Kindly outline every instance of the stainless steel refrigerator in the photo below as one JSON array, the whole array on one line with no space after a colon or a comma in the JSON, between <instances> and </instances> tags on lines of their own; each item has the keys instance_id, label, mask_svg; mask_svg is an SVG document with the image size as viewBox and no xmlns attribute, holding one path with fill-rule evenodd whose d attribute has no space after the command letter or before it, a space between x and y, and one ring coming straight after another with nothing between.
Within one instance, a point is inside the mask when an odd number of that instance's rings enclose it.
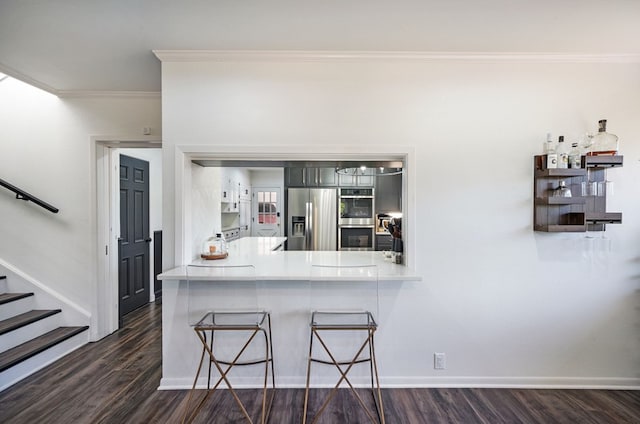
<instances>
[{"instance_id":1,"label":"stainless steel refrigerator","mask_svg":"<svg viewBox=\"0 0 640 424\"><path fill-rule=\"evenodd\" d=\"M322 188L289 188L287 192L288 212L287 216L288 222L287 246L289 250L326 250L333 251L337 250L337 190Z\"/></svg>"}]
</instances>

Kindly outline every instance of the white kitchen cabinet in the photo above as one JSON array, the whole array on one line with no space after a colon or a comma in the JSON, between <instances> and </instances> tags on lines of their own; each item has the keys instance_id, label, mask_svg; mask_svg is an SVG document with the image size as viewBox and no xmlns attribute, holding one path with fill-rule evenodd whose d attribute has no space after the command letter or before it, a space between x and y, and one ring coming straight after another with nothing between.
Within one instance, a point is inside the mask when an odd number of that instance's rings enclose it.
<instances>
[{"instance_id":1,"label":"white kitchen cabinet","mask_svg":"<svg viewBox=\"0 0 640 424\"><path fill-rule=\"evenodd\" d=\"M239 216L240 232L240 237L247 237L251 235L251 200L244 200L243 201L241 197L240 204L240 212Z\"/></svg>"},{"instance_id":2,"label":"white kitchen cabinet","mask_svg":"<svg viewBox=\"0 0 640 424\"><path fill-rule=\"evenodd\" d=\"M251 201L251 188L252 187L248 186L239 185L239 198L240 202L247 201Z\"/></svg>"}]
</instances>

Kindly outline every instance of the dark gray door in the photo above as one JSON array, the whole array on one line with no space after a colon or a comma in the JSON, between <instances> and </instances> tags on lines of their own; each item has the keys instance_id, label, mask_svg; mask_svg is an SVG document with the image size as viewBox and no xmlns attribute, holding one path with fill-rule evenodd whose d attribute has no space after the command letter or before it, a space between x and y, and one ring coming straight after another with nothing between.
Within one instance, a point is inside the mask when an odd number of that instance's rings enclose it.
<instances>
[{"instance_id":1,"label":"dark gray door","mask_svg":"<svg viewBox=\"0 0 640 424\"><path fill-rule=\"evenodd\" d=\"M120 232L119 255L119 314L120 318L126 314L144 305L149 302L150 259L149 244L151 240L149 236L149 162L123 155L120 155Z\"/></svg>"}]
</instances>

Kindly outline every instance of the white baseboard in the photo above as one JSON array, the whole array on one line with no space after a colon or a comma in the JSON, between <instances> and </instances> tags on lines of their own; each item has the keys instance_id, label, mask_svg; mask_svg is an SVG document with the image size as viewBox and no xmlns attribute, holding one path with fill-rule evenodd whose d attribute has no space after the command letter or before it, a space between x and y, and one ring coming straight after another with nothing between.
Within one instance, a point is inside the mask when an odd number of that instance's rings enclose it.
<instances>
[{"instance_id":1,"label":"white baseboard","mask_svg":"<svg viewBox=\"0 0 640 424\"><path fill-rule=\"evenodd\" d=\"M397 388L488 388L523 389L588 389L611 390L640 390L640 378L610 378L596 377L590 378L578 377L429 377L381 377L381 387L386 389ZM194 379L176 378L162 378L158 390L186 390L191 389ZM276 377L276 388L305 388L304 378L298 377L284 377L280 378ZM262 388L262 383L258 378L253 381L231 381L235 388ZM206 388L206 379L199 379L197 389ZM322 388L333 387L333 384L314 384L313 388ZM368 387L367 383L353 385L357 387Z\"/></svg>"},{"instance_id":2,"label":"white baseboard","mask_svg":"<svg viewBox=\"0 0 640 424\"><path fill-rule=\"evenodd\" d=\"M462 377L381 377L381 385L386 388L403 388L407 387L418 388L512 388L535 389L606 389L629 390L640 390L640 378L590 377L472 377L460 376Z\"/></svg>"}]
</instances>

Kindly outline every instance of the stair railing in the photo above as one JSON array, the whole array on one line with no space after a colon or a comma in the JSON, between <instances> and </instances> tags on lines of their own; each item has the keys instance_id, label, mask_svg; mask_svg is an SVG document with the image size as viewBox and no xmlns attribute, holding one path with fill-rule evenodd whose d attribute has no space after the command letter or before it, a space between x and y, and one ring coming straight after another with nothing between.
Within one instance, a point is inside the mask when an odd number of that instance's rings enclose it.
<instances>
[{"instance_id":1,"label":"stair railing","mask_svg":"<svg viewBox=\"0 0 640 424\"><path fill-rule=\"evenodd\" d=\"M4 180L0 179L0 186L4 187L13 192L16 193L16 199L27 201L30 201L45 209L46 209L53 213L58 213L59 209L53 206L17 187L9 183Z\"/></svg>"}]
</instances>

